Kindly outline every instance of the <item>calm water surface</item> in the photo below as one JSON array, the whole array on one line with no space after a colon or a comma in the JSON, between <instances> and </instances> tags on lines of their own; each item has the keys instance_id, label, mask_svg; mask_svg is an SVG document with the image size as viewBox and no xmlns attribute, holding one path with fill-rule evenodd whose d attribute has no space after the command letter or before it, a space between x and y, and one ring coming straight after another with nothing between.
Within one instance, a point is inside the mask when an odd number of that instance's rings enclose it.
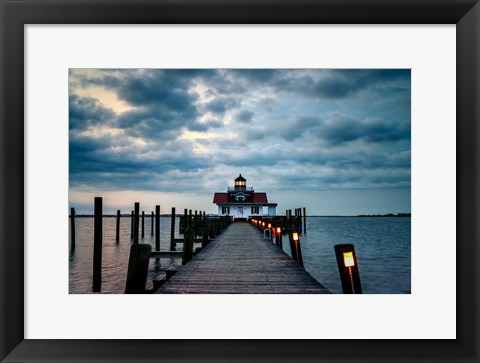
<instances>
[{"instance_id":1,"label":"calm water surface","mask_svg":"<svg viewBox=\"0 0 480 363\"><path fill-rule=\"evenodd\" d=\"M381 294L411 293L411 218L307 217L307 233L301 237L302 254L306 270L333 293L342 293L333 245L343 243L351 243L355 245L360 274L364 293ZM130 234L131 228L129 216L121 218L120 243L115 244L115 234L116 218L103 218L102 293L124 293L129 254L131 243ZM76 218L76 250L69 255L69 293L91 293L92 283L93 235L93 218ZM151 288L152 279L162 274L171 265L179 266L182 260L163 258L158 261L151 258L146 288ZM168 251L170 244L170 216L160 217L161 251ZM145 237L139 242L151 244L155 249L155 240L151 233L151 217L145 218ZM288 241L284 235L284 251L290 254ZM176 226L176 238L183 238L178 233L179 221L177 217ZM181 250L181 245L177 245L177 250Z\"/></svg>"}]
</instances>

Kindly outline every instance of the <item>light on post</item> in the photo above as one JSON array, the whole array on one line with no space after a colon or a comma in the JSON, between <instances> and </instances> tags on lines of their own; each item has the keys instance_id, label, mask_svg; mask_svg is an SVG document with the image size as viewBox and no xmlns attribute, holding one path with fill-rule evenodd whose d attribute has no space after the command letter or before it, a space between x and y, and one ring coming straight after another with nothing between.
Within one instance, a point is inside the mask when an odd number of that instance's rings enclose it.
<instances>
[{"instance_id":1,"label":"light on post","mask_svg":"<svg viewBox=\"0 0 480 363\"><path fill-rule=\"evenodd\" d=\"M293 232L292 235L293 240L297 243L298 243L299 237L299 236L298 232Z\"/></svg>"},{"instance_id":2,"label":"light on post","mask_svg":"<svg viewBox=\"0 0 480 363\"><path fill-rule=\"evenodd\" d=\"M355 264L353 256L353 252L349 251L351 252L343 252L343 256L345 267L351 267L355 266Z\"/></svg>"}]
</instances>

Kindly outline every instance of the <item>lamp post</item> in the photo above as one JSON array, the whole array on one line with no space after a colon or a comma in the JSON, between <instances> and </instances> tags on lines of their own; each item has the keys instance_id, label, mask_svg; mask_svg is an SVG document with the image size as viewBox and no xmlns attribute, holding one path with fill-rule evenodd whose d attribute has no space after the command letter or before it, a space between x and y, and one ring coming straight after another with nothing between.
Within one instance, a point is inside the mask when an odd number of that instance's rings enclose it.
<instances>
[{"instance_id":1,"label":"lamp post","mask_svg":"<svg viewBox=\"0 0 480 363\"><path fill-rule=\"evenodd\" d=\"M334 246L343 292L345 294L362 294L362 289L357 261L354 246L351 244L340 244Z\"/></svg>"},{"instance_id":2,"label":"lamp post","mask_svg":"<svg viewBox=\"0 0 480 363\"><path fill-rule=\"evenodd\" d=\"M276 230L275 238L276 240L276 245L280 247L281 248L283 248L282 243L282 231L281 227L277 227Z\"/></svg>"},{"instance_id":3,"label":"lamp post","mask_svg":"<svg viewBox=\"0 0 480 363\"><path fill-rule=\"evenodd\" d=\"M301 250L300 237L298 232L292 232L292 238L294 243L294 247L296 252L296 260L302 267L303 265L303 261L302 254Z\"/></svg>"}]
</instances>

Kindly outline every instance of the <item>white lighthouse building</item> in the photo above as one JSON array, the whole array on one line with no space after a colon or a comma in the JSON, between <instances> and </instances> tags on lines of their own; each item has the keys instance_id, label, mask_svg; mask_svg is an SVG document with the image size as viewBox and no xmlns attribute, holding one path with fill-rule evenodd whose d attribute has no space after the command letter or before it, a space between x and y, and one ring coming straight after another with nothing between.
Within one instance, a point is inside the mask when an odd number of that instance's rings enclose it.
<instances>
[{"instance_id":1,"label":"white lighthouse building","mask_svg":"<svg viewBox=\"0 0 480 363\"><path fill-rule=\"evenodd\" d=\"M272 216L276 215L276 211L277 203L268 203L267 194L263 192L255 192L253 187L247 187L245 178L240 174L234 181L234 187L228 187L226 192L218 192L214 194L213 203L217 204L218 208L218 215L225 216L227 215L232 216L236 219L245 219L251 216Z\"/></svg>"}]
</instances>

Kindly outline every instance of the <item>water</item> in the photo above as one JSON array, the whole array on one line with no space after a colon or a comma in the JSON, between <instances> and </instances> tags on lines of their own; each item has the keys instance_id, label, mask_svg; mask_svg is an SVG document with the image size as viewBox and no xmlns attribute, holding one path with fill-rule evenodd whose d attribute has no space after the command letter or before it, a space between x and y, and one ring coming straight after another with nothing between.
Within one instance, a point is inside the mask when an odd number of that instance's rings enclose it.
<instances>
[{"instance_id":1,"label":"water","mask_svg":"<svg viewBox=\"0 0 480 363\"><path fill-rule=\"evenodd\" d=\"M354 243L364 293L379 294L391 294L410 293L411 289L411 218L351 217L307 217L307 233L301 236L302 254L306 270L333 293L342 293L333 245L343 243ZM115 234L116 218L103 218L102 293L124 293L129 253L131 244L130 233L130 217L121 218L120 243L115 244ZM93 218L76 218L76 250L70 254L69 279L69 293L91 293L92 288ZM162 258L158 263L154 258L150 260L149 275L147 281L147 288L151 288L152 279L160 275L170 266L180 266L181 259ZM170 244L170 216L160 218L161 251L168 251ZM145 218L145 238L139 242L151 244L154 251L155 245L154 236L151 236L151 216ZM283 242L285 253L290 254L288 238L283 235ZM176 222L176 238L182 238L178 233L179 218ZM182 250L181 243L176 250Z\"/></svg>"},{"instance_id":2,"label":"water","mask_svg":"<svg viewBox=\"0 0 480 363\"><path fill-rule=\"evenodd\" d=\"M120 240L118 244L115 243L116 225L116 218L110 218L104 217L103 222L102 282L101 293L124 293L128 266L128 262L131 244L131 217L122 217L120 224ZM75 218L76 240L76 247L69 257L69 293L92 293L93 253L94 217ZM161 258L159 262L155 259L150 260L149 272L146 289L151 288L153 279L164 274L163 271L170 266L181 266L181 258ZM160 217L160 251L169 251L170 245L170 234L171 216ZM145 215L145 236L141 239L141 217L140 222L139 243L150 244L155 251L155 237L151 235L151 215ZM175 239L184 237L178 234L179 218L176 217L176 232ZM177 246L177 251L182 251L182 243Z\"/></svg>"},{"instance_id":3,"label":"water","mask_svg":"<svg viewBox=\"0 0 480 363\"><path fill-rule=\"evenodd\" d=\"M302 255L305 269L333 293L342 293L341 286L334 249L334 245L339 244L350 243L354 245L362 284L363 293L382 294L388 294L411 293L411 218L367 217L307 217L307 234L301 236ZM285 252L290 255L288 237L283 236L283 247Z\"/></svg>"}]
</instances>

